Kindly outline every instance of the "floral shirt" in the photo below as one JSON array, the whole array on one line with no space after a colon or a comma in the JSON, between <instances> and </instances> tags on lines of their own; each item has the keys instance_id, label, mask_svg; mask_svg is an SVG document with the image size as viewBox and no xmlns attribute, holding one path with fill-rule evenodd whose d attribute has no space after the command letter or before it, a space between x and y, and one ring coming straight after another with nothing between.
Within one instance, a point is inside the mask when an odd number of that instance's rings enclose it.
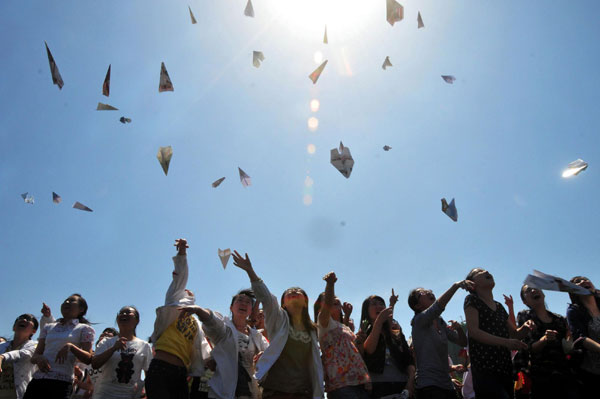
<instances>
[{"instance_id":1,"label":"floral shirt","mask_svg":"<svg viewBox=\"0 0 600 399\"><path fill-rule=\"evenodd\" d=\"M354 333L346 326L330 318L328 325L325 329L320 323L317 326L319 339L322 353L322 357L325 379L325 390L329 392L343 387L361 385L370 382L370 379L367 368L354 343L355 339Z\"/></svg>"}]
</instances>

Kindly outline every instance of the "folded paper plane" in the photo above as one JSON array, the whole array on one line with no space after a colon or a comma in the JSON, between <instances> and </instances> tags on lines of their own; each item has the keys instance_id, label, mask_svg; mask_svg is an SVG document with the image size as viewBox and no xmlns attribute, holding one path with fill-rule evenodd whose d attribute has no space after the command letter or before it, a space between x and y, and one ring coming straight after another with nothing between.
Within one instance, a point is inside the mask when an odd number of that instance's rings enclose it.
<instances>
[{"instance_id":1,"label":"folded paper plane","mask_svg":"<svg viewBox=\"0 0 600 399\"><path fill-rule=\"evenodd\" d=\"M165 66L164 62L161 62L161 68L159 86L159 92L172 91L174 91L173 85L171 81Z\"/></svg>"},{"instance_id":2,"label":"folded paper plane","mask_svg":"<svg viewBox=\"0 0 600 399\"><path fill-rule=\"evenodd\" d=\"M190 7L191 6L188 6L190 17L191 18L191 22L192 24L196 24L197 22L194 16Z\"/></svg>"},{"instance_id":3,"label":"folded paper plane","mask_svg":"<svg viewBox=\"0 0 600 399\"><path fill-rule=\"evenodd\" d=\"M51 73L53 84L57 85L61 90L64 84L64 83L59 71L59 70L49 49L47 44L45 41L45 45L49 62Z\"/></svg>"},{"instance_id":4,"label":"folded paper plane","mask_svg":"<svg viewBox=\"0 0 600 399\"><path fill-rule=\"evenodd\" d=\"M309 78L312 80L313 84L317 84L316 83L324 69L328 61L329 60L325 60L318 68L309 75Z\"/></svg>"},{"instance_id":5,"label":"folded paper plane","mask_svg":"<svg viewBox=\"0 0 600 399\"><path fill-rule=\"evenodd\" d=\"M244 11L244 15L249 17L253 17L255 16L253 6L251 0L248 0L247 4Z\"/></svg>"},{"instance_id":6,"label":"folded paper plane","mask_svg":"<svg viewBox=\"0 0 600 399\"><path fill-rule=\"evenodd\" d=\"M221 250L219 247L218 251L218 255L221 261L224 270L225 270L229 259L231 255L231 251L229 248L224 250Z\"/></svg>"},{"instance_id":7,"label":"folded paper plane","mask_svg":"<svg viewBox=\"0 0 600 399\"><path fill-rule=\"evenodd\" d=\"M444 197L441 199L442 205L442 211L449 217L454 221L457 222L458 216L454 198L451 201L449 205Z\"/></svg>"},{"instance_id":8,"label":"folded paper plane","mask_svg":"<svg viewBox=\"0 0 600 399\"><path fill-rule=\"evenodd\" d=\"M243 186L246 187L250 186L251 184L251 180L250 176L245 173L242 169L238 167L240 178L240 180Z\"/></svg>"},{"instance_id":9,"label":"folded paper plane","mask_svg":"<svg viewBox=\"0 0 600 399\"><path fill-rule=\"evenodd\" d=\"M382 65L382 69L386 70L388 68L386 67L391 67L393 66L388 56L387 55Z\"/></svg>"},{"instance_id":10,"label":"folded paper plane","mask_svg":"<svg viewBox=\"0 0 600 399\"><path fill-rule=\"evenodd\" d=\"M454 76L450 75L443 75L441 76L444 81L449 84L453 84L456 79Z\"/></svg>"},{"instance_id":11,"label":"folded paper plane","mask_svg":"<svg viewBox=\"0 0 600 399\"><path fill-rule=\"evenodd\" d=\"M331 153L330 162L341 174L347 178L349 178L353 169L354 161L351 155L349 148L344 146L342 142L340 142L339 150L336 148L331 149Z\"/></svg>"},{"instance_id":12,"label":"folded paper plane","mask_svg":"<svg viewBox=\"0 0 600 399\"><path fill-rule=\"evenodd\" d=\"M93 210L88 207L84 205L79 202L75 202L73 205L73 208L76 209L83 210L81 211L93 212Z\"/></svg>"},{"instance_id":13,"label":"folded paper plane","mask_svg":"<svg viewBox=\"0 0 600 399\"><path fill-rule=\"evenodd\" d=\"M393 26L397 22L401 21L403 18L403 6L394 0L386 0L386 18L388 22Z\"/></svg>"},{"instance_id":14,"label":"folded paper plane","mask_svg":"<svg viewBox=\"0 0 600 399\"><path fill-rule=\"evenodd\" d=\"M120 122L124 124L129 123L131 123L132 120L129 118L123 116L119 119L120 121Z\"/></svg>"},{"instance_id":15,"label":"folded paper plane","mask_svg":"<svg viewBox=\"0 0 600 399\"><path fill-rule=\"evenodd\" d=\"M165 147L160 147L157 156L157 158L165 174L167 177L170 162L173 154L172 148L171 146L167 146Z\"/></svg>"},{"instance_id":16,"label":"folded paper plane","mask_svg":"<svg viewBox=\"0 0 600 399\"><path fill-rule=\"evenodd\" d=\"M325 28L323 42L324 44L328 44L327 26L328 25L325 25Z\"/></svg>"},{"instance_id":17,"label":"folded paper plane","mask_svg":"<svg viewBox=\"0 0 600 399\"><path fill-rule=\"evenodd\" d=\"M225 177L222 177L215 181L211 184L213 188L217 188L225 179Z\"/></svg>"},{"instance_id":18,"label":"folded paper plane","mask_svg":"<svg viewBox=\"0 0 600 399\"><path fill-rule=\"evenodd\" d=\"M390 151L388 150L392 149L392 147L388 145L384 145L383 148L384 151Z\"/></svg>"},{"instance_id":19,"label":"folded paper plane","mask_svg":"<svg viewBox=\"0 0 600 399\"><path fill-rule=\"evenodd\" d=\"M110 93L110 81L111 69L111 65L109 64L108 70L104 81L103 84L102 90L102 94L108 97Z\"/></svg>"},{"instance_id":20,"label":"folded paper plane","mask_svg":"<svg viewBox=\"0 0 600 399\"><path fill-rule=\"evenodd\" d=\"M578 175L581 171L583 171L587 169L588 165L586 162L581 159L577 159L577 160L572 162L568 164L566 169L563 171L562 176L563 178L567 178Z\"/></svg>"},{"instance_id":21,"label":"folded paper plane","mask_svg":"<svg viewBox=\"0 0 600 399\"><path fill-rule=\"evenodd\" d=\"M423 28L424 26L424 25L421 14L420 13L419 11L418 13L417 21L418 23L418 29Z\"/></svg>"},{"instance_id":22,"label":"folded paper plane","mask_svg":"<svg viewBox=\"0 0 600 399\"><path fill-rule=\"evenodd\" d=\"M24 202L33 205L34 203L34 197L27 192L23 194L21 194L22 199L23 197Z\"/></svg>"},{"instance_id":23,"label":"folded paper plane","mask_svg":"<svg viewBox=\"0 0 600 399\"><path fill-rule=\"evenodd\" d=\"M263 53L260 51L253 51L253 66L257 68L258 68L261 66L261 62L265 60Z\"/></svg>"},{"instance_id":24,"label":"folded paper plane","mask_svg":"<svg viewBox=\"0 0 600 399\"><path fill-rule=\"evenodd\" d=\"M52 197L53 203L57 204L61 203L62 199L61 196L54 192L52 192Z\"/></svg>"},{"instance_id":25,"label":"folded paper plane","mask_svg":"<svg viewBox=\"0 0 600 399\"><path fill-rule=\"evenodd\" d=\"M587 289L577 285L559 277L554 276L543 273L535 269L532 274L527 275L524 281L524 284L538 289L545 290L565 292L580 295L591 295L592 293Z\"/></svg>"},{"instance_id":26,"label":"folded paper plane","mask_svg":"<svg viewBox=\"0 0 600 399\"><path fill-rule=\"evenodd\" d=\"M99 102L97 106L97 110L109 110L111 111L118 110L118 108L116 108L108 104L101 103Z\"/></svg>"}]
</instances>

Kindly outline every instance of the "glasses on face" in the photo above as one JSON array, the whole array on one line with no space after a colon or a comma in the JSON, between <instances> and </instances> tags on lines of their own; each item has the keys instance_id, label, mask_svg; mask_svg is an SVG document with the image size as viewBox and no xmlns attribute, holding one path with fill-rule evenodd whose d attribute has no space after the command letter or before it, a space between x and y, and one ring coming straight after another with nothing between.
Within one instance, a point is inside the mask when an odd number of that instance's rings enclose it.
<instances>
[{"instance_id":1,"label":"glasses on face","mask_svg":"<svg viewBox=\"0 0 600 399\"><path fill-rule=\"evenodd\" d=\"M253 303L251 299L246 297L238 296L235 300L234 302L239 303L245 304L249 304L252 305L252 303Z\"/></svg>"}]
</instances>

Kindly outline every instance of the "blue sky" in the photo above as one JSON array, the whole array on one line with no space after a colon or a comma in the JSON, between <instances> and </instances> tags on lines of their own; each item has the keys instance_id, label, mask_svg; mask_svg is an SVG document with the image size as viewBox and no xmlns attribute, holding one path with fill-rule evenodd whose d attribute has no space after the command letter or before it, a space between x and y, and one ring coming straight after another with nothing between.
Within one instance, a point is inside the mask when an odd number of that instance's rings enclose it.
<instances>
[{"instance_id":1,"label":"blue sky","mask_svg":"<svg viewBox=\"0 0 600 399\"><path fill-rule=\"evenodd\" d=\"M330 270L338 272L337 294L354 305L358 321L362 300L373 293L388 297L392 286L401 297L395 316L408 332L411 313L405 302L409 289L422 285L440 294L474 267L487 267L496 277L495 299L512 293L518 310L524 307L517 298L522 281L533 268L567 277L582 273L597 282L599 208L597 109L599 88L596 16L600 6L594 2L548 2L404 1L405 19L392 27L385 20L385 1L299 1L254 0L255 18L244 17L245 0L172 2L150 0L31 2L4 1L0 4L0 38L3 55L0 132L4 155L0 158L0 205L2 272L0 334L9 335L13 320L23 312L38 314L44 300L58 313L61 300L78 291L89 301L89 316L99 330L113 323L120 306L135 304L141 312L140 337L151 335L155 308L162 304L172 271L173 240L181 236L189 239L190 287L196 294L199 304L225 313L234 292L250 285L244 273L231 265L223 271L216 250L228 247L249 253L257 271L276 295L294 284L306 289L312 301L324 287L321 277ZM346 180L329 162L329 151L343 141L356 161L351 177ZM559 177L564 166L579 157L589 162L589 169L569 181ZM44 42L49 45L66 85L60 90L52 84ZM440 211L440 198L455 198L460 220L455 224ZM174 150L168 177L164 175L155 156L160 145ZM160 63L164 61L176 91L158 94ZM549 309L564 314L568 298L564 293L546 293ZM459 292L443 314L446 319L460 319L464 294ZM330 60L316 86L306 77L317 67L315 52ZM100 95L108 64L112 64L111 97ZM253 186L245 188L239 183L238 165L252 177ZM252 66L252 50L262 51L266 58L259 70ZM99 101L120 108L114 112L94 111ZM70 208L76 200L95 210L88 214ZM35 205L25 204L19 195L27 191L35 197ZM306 120L318 117L318 130L309 131ZM426 27L417 31L416 12L420 10ZM456 75L455 85L443 83L441 74ZM323 24L328 24L329 45L322 44ZM52 190L63 196L63 204L52 204ZM215 190L209 184L224 175L227 179ZM394 67L381 70L384 57L389 56ZM318 98L320 109L312 113L309 103ZM121 125L119 116L132 117L132 124ZM189 3L199 24L190 24Z\"/></svg>"}]
</instances>

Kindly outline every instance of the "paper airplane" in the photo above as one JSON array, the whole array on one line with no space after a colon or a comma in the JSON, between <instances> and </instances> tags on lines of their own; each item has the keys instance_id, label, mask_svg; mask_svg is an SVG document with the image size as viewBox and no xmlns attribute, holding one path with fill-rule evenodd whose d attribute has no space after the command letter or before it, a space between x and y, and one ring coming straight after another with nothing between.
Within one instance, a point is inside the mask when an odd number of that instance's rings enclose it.
<instances>
[{"instance_id":1,"label":"paper airplane","mask_svg":"<svg viewBox=\"0 0 600 399\"><path fill-rule=\"evenodd\" d=\"M225 179L225 177L221 177L223 178L220 178L212 183L212 187L215 188L217 188Z\"/></svg>"},{"instance_id":2,"label":"paper airplane","mask_svg":"<svg viewBox=\"0 0 600 399\"><path fill-rule=\"evenodd\" d=\"M219 256L224 269L226 269L227 264L229 259L231 255L231 251L229 248L224 250L221 250L219 247L218 252L218 256Z\"/></svg>"},{"instance_id":3,"label":"paper airplane","mask_svg":"<svg viewBox=\"0 0 600 399\"><path fill-rule=\"evenodd\" d=\"M88 207L84 205L79 202L75 202L73 205L73 208L78 209L84 211L93 212L93 210Z\"/></svg>"},{"instance_id":4,"label":"paper airplane","mask_svg":"<svg viewBox=\"0 0 600 399\"><path fill-rule=\"evenodd\" d=\"M424 26L424 25L420 12L418 12L417 23L418 21L418 29L423 28Z\"/></svg>"},{"instance_id":5,"label":"paper airplane","mask_svg":"<svg viewBox=\"0 0 600 399\"><path fill-rule=\"evenodd\" d=\"M387 67L391 67L393 66L389 58L389 56L386 56L386 57L383 64L382 65L382 69L386 70Z\"/></svg>"},{"instance_id":6,"label":"paper airplane","mask_svg":"<svg viewBox=\"0 0 600 399\"><path fill-rule=\"evenodd\" d=\"M444 81L449 84L453 84L456 79L454 76L450 75L443 75L441 76Z\"/></svg>"},{"instance_id":7,"label":"paper airplane","mask_svg":"<svg viewBox=\"0 0 600 399\"><path fill-rule=\"evenodd\" d=\"M34 197L27 192L23 194L21 194L21 196L25 203L32 204L33 206L34 202Z\"/></svg>"},{"instance_id":8,"label":"paper airplane","mask_svg":"<svg viewBox=\"0 0 600 399\"><path fill-rule=\"evenodd\" d=\"M246 7L244 11L244 15L249 17L253 17L255 16L253 6L251 0L248 0Z\"/></svg>"},{"instance_id":9,"label":"paper airplane","mask_svg":"<svg viewBox=\"0 0 600 399\"><path fill-rule=\"evenodd\" d=\"M533 275L529 275L524 279L524 284L538 289L573 293L579 295L591 295L592 293L587 289L570 282L561 278L543 273L537 270L533 270Z\"/></svg>"},{"instance_id":10,"label":"paper airplane","mask_svg":"<svg viewBox=\"0 0 600 399\"><path fill-rule=\"evenodd\" d=\"M62 199L57 193L53 192L52 193L52 197L53 203L57 204L61 203Z\"/></svg>"},{"instance_id":11,"label":"paper airplane","mask_svg":"<svg viewBox=\"0 0 600 399\"><path fill-rule=\"evenodd\" d=\"M111 70L111 66L109 63L109 67L103 84L102 90L102 94L108 97L110 92L110 78Z\"/></svg>"},{"instance_id":12,"label":"paper airplane","mask_svg":"<svg viewBox=\"0 0 600 399\"><path fill-rule=\"evenodd\" d=\"M566 169L563 171L562 176L563 178L567 178L578 175L581 171L583 171L587 169L588 165L586 162L581 159L577 159L577 160L572 162L568 164Z\"/></svg>"},{"instance_id":13,"label":"paper airplane","mask_svg":"<svg viewBox=\"0 0 600 399\"><path fill-rule=\"evenodd\" d=\"M323 42L324 44L328 44L327 26L328 25L325 25L325 28Z\"/></svg>"},{"instance_id":14,"label":"paper airplane","mask_svg":"<svg viewBox=\"0 0 600 399\"><path fill-rule=\"evenodd\" d=\"M188 6L189 12L191 18L191 22L192 24L196 24L197 22L194 16L190 7L191 6Z\"/></svg>"},{"instance_id":15,"label":"paper airplane","mask_svg":"<svg viewBox=\"0 0 600 399\"><path fill-rule=\"evenodd\" d=\"M129 123L131 123L132 120L129 118L127 118L123 116L119 119L120 121L120 122L124 124Z\"/></svg>"},{"instance_id":16,"label":"paper airplane","mask_svg":"<svg viewBox=\"0 0 600 399\"><path fill-rule=\"evenodd\" d=\"M118 108L116 108L108 104L101 103L99 102L97 106L97 110L107 110L111 111L118 110Z\"/></svg>"},{"instance_id":17,"label":"paper airplane","mask_svg":"<svg viewBox=\"0 0 600 399\"><path fill-rule=\"evenodd\" d=\"M384 151L388 151L393 148L388 145L384 145L383 148Z\"/></svg>"},{"instance_id":18,"label":"paper airplane","mask_svg":"<svg viewBox=\"0 0 600 399\"><path fill-rule=\"evenodd\" d=\"M349 178L354 164L354 161L351 155L349 148L344 146L342 142L340 142L339 150L336 148L331 149L331 154L330 161L333 166L338 170L347 178Z\"/></svg>"},{"instance_id":19,"label":"paper airplane","mask_svg":"<svg viewBox=\"0 0 600 399\"><path fill-rule=\"evenodd\" d=\"M240 180L243 186L246 187L250 186L251 184L251 180L250 176L245 173L242 169L238 167L240 178Z\"/></svg>"},{"instance_id":20,"label":"paper airplane","mask_svg":"<svg viewBox=\"0 0 600 399\"><path fill-rule=\"evenodd\" d=\"M170 91L174 91L173 85L171 81L165 66L164 62L161 62L161 68L159 86L159 92Z\"/></svg>"},{"instance_id":21,"label":"paper airplane","mask_svg":"<svg viewBox=\"0 0 600 399\"><path fill-rule=\"evenodd\" d=\"M386 5L386 18L388 22L393 26L395 22L400 22L403 18L403 6L394 0L387 0Z\"/></svg>"},{"instance_id":22,"label":"paper airplane","mask_svg":"<svg viewBox=\"0 0 600 399\"><path fill-rule=\"evenodd\" d=\"M309 78L312 80L313 84L317 84L316 83L324 69L328 61L329 60L325 60L318 68L309 75Z\"/></svg>"},{"instance_id":23,"label":"paper airplane","mask_svg":"<svg viewBox=\"0 0 600 399\"><path fill-rule=\"evenodd\" d=\"M49 62L52 78L53 84L57 85L61 90L64 84L64 83L60 74L59 70L49 49L46 42L45 41L45 45Z\"/></svg>"},{"instance_id":24,"label":"paper airplane","mask_svg":"<svg viewBox=\"0 0 600 399\"><path fill-rule=\"evenodd\" d=\"M449 217L454 221L457 222L458 216L454 197L451 201L449 205L444 197L441 199L442 205L442 211Z\"/></svg>"},{"instance_id":25,"label":"paper airplane","mask_svg":"<svg viewBox=\"0 0 600 399\"><path fill-rule=\"evenodd\" d=\"M253 66L257 68L258 68L261 66L261 62L265 60L263 53L260 51L253 51Z\"/></svg>"},{"instance_id":26,"label":"paper airplane","mask_svg":"<svg viewBox=\"0 0 600 399\"><path fill-rule=\"evenodd\" d=\"M172 148L171 146L167 146L165 147L160 147L157 156L157 158L165 174L167 177L170 162L173 154Z\"/></svg>"}]
</instances>

